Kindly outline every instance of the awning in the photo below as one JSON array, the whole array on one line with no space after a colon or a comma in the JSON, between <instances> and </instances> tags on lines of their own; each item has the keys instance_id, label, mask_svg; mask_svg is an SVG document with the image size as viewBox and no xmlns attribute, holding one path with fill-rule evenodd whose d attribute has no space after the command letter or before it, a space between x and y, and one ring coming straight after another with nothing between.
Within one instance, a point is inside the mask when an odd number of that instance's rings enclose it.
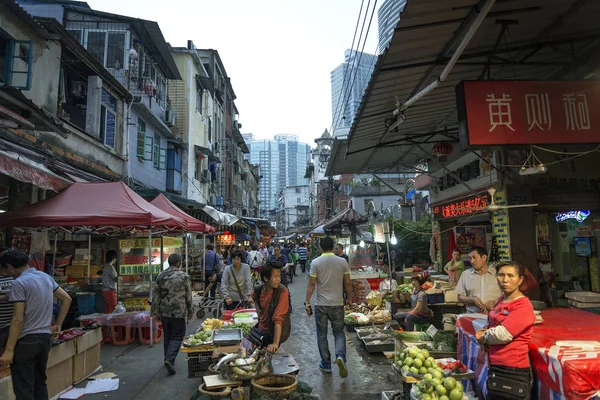
<instances>
[{"instance_id":1,"label":"awning","mask_svg":"<svg viewBox=\"0 0 600 400\"><path fill-rule=\"evenodd\" d=\"M212 207L207 205L203 207L204 212L207 214L219 225L231 226L235 224L240 218L234 215L222 212L219 211Z\"/></svg>"},{"instance_id":2,"label":"awning","mask_svg":"<svg viewBox=\"0 0 600 400\"><path fill-rule=\"evenodd\" d=\"M152 188L138 188L134 190L136 193L145 199L153 199L162 194L169 200L174 203L180 206L190 207L194 209L203 210L205 204L200 203L194 200L189 199L175 194L160 190Z\"/></svg>"},{"instance_id":3,"label":"awning","mask_svg":"<svg viewBox=\"0 0 600 400\"><path fill-rule=\"evenodd\" d=\"M0 172L22 182L30 183L43 189L59 192L68 187L72 182L59 176L50 170L43 164L35 161L21 154L10 151L0 150Z\"/></svg>"},{"instance_id":4,"label":"awning","mask_svg":"<svg viewBox=\"0 0 600 400\"><path fill-rule=\"evenodd\" d=\"M208 148L201 146L195 145L195 151L197 155L202 155L207 156L210 162L215 161L213 162L221 163L221 160L213 154L213 152Z\"/></svg>"},{"instance_id":5,"label":"awning","mask_svg":"<svg viewBox=\"0 0 600 400\"><path fill-rule=\"evenodd\" d=\"M327 176L354 173L392 173L417 171L414 167L430 160L434 143L458 143L458 125L455 87L460 81L485 79L502 80L517 80L582 78L588 59L582 58L583 62L574 62L571 54L586 54L594 50L600 35L597 26L597 16L600 11L600 1L548 0L496 1L470 41L445 80L431 92L423 96L417 96L425 88L436 83L486 2L475 0L432 0L425 2L408 0L388 48L379 57L348 136L347 140L335 142L326 172ZM401 110L405 120L390 132L387 128L398 120L397 110ZM419 99L405 110L404 105L408 99Z\"/></svg>"}]
</instances>

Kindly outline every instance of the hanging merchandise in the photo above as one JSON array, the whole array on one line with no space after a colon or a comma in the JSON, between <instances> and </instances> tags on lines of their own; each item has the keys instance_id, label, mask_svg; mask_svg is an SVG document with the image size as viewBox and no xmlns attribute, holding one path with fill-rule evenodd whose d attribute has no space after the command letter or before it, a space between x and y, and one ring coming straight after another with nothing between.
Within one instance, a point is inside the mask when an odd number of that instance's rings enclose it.
<instances>
[{"instance_id":1,"label":"hanging merchandise","mask_svg":"<svg viewBox=\"0 0 600 400\"><path fill-rule=\"evenodd\" d=\"M500 255L498 245L497 238L494 234L492 237L492 241L489 259L490 262L496 262L500 261Z\"/></svg>"}]
</instances>

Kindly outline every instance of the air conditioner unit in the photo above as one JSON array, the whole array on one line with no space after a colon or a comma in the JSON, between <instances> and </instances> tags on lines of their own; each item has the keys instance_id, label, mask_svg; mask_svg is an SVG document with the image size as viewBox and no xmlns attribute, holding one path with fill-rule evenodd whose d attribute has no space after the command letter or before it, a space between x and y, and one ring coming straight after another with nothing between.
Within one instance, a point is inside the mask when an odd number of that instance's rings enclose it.
<instances>
[{"instance_id":1,"label":"air conditioner unit","mask_svg":"<svg viewBox=\"0 0 600 400\"><path fill-rule=\"evenodd\" d=\"M201 182L202 182L206 183L210 181L210 171L208 170L203 170L202 173L201 178Z\"/></svg>"},{"instance_id":2,"label":"air conditioner unit","mask_svg":"<svg viewBox=\"0 0 600 400\"><path fill-rule=\"evenodd\" d=\"M173 111L169 110L165 112L165 121L168 126L173 127L175 126L175 114Z\"/></svg>"}]
</instances>

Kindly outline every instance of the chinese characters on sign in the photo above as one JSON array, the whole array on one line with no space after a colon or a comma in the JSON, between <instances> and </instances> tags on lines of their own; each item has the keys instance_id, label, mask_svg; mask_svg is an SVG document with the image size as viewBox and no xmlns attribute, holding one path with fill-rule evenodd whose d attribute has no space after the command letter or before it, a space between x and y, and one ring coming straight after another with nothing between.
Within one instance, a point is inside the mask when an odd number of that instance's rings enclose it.
<instances>
[{"instance_id":1,"label":"chinese characters on sign","mask_svg":"<svg viewBox=\"0 0 600 400\"><path fill-rule=\"evenodd\" d=\"M143 265L121 265L119 269L119 275L136 275L149 274L150 268L148 264ZM162 270L162 265L158 264L153 266L153 274L159 274Z\"/></svg>"},{"instance_id":2,"label":"chinese characters on sign","mask_svg":"<svg viewBox=\"0 0 600 400\"><path fill-rule=\"evenodd\" d=\"M540 144L563 143L593 143L600 142L600 119L591 111L600 108L600 85L591 81L563 81L557 82L539 81L469 81L457 85L457 100L460 129L460 137L462 145Z\"/></svg>"},{"instance_id":3,"label":"chinese characters on sign","mask_svg":"<svg viewBox=\"0 0 600 400\"><path fill-rule=\"evenodd\" d=\"M441 177L438 181L438 186L440 190L445 190L455 186L461 182L465 182L477 178L481 176L480 161L478 160L475 160L452 172L460 178L460 181L456 180L453 175L447 174Z\"/></svg>"},{"instance_id":4,"label":"chinese characters on sign","mask_svg":"<svg viewBox=\"0 0 600 400\"><path fill-rule=\"evenodd\" d=\"M217 236L217 241L218 243L223 245L234 244L235 242L235 234L225 234Z\"/></svg>"},{"instance_id":5,"label":"chinese characters on sign","mask_svg":"<svg viewBox=\"0 0 600 400\"><path fill-rule=\"evenodd\" d=\"M433 207L434 218L438 220L443 219L465 216L482 211L489 205L489 195L474 196L461 200L440 205L437 205Z\"/></svg>"}]
</instances>

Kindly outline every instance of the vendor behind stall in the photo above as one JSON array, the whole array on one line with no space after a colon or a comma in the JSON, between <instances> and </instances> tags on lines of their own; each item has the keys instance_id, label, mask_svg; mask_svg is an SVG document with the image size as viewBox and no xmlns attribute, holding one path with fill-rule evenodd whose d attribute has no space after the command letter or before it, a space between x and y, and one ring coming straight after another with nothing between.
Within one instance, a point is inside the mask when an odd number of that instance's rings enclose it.
<instances>
[{"instance_id":1,"label":"vendor behind stall","mask_svg":"<svg viewBox=\"0 0 600 400\"><path fill-rule=\"evenodd\" d=\"M114 250L110 250L106 253L105 260L105 264L102 273L102 290L104 301L104 313L109 314L113 312L117 305L117 294L116 290L117 286L116 281L117 277L117 273L114 265L117 259L117 252Z\"/></svg>"},{"instance_id":2,"label":"vendor behind stall","mask_svg":"<svg viewBox=\"0 0 600 400\"><path fill-rule=\"evenodd\" d=\"M502 292L502 297L488 314L488 328L479 331L475 334L479 342L487 348L489 360L489 369L487 385L488 391L487 399L501 399L510 398L529 399L533 381L530 367L529 350L535 317L533 307L529 299L518 289L524 279L524 268L518 264L513 262L503 262L497 265L497 283Z\"/></svg>"},{"instance_id":3,"label":"vendor behind stall","mask_svg":"<svg viewBox=\"0 0 600 400\"><path fill-rule=\"evenodd\" d=\"M427 280L428 276L428 271L423 272L423 273L413 276L411 281L413 288L413 293L411 297L411 310L407 313L405 312L401 312L394 315L394 319L402 325L408 331L413 331L416 324L422 325L430 323L432 318L432 313L428 306L428 300L426 292L422 287Z\"/></svg>"},{"instance_id":4,"label":"vendor behind stall","mask_svg":"<svg viewBox=\"0 0 600 400\"><path fill-rule=\"evenodd\" d=\"M461 253L459 249L455 249L452 253L452 259L445 265L444 270L448 275L449 279L449 282L456 286L464 270L465 266L462 260L460 260Z\"/></svg>"},{"instance_id":5,"label":"vendor behind stall","mask_svg":"<svg viewBox=\"0 0 600 400\"><path fill-rule=\"evenodd\" d=\"M466 305L467 311L473 313L486 313L492 309L497 302L501 295L496 278L496 270L488 265L486 249L476 245L469 253L470 260L472 268L464 272L459 279L456 289L458 296L458 301Z\"/></svg>"},{"instance_id":6,"label":"vendor behind stall","mask_svg":"<svg viewBox=\"0 0 600 400\"><path fill-rule=\"evenodd\" d=\"M276 353L280 345L289 337L290 331L289 308L289 293L286 287L281 284L281 264L277 262L268 262L260 269L260 277L263 284L255 288L252 295L259 315L259 323L253 327L249 335L249 340L260 347L266 347L267 352Z\"/></svg>"}]
</instances>

